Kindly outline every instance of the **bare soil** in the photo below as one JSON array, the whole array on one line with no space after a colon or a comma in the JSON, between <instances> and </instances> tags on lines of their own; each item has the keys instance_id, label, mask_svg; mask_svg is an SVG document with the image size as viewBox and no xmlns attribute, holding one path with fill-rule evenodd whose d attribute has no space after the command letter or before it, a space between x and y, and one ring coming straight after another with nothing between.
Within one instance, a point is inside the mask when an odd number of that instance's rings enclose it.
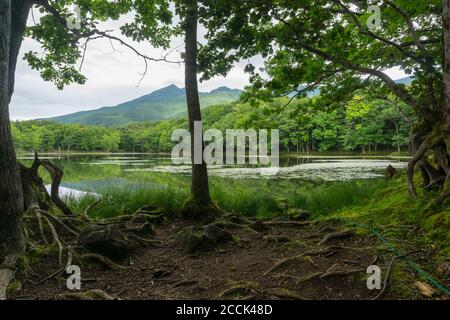
<instances>
[{"instance_id":1,"label":"bare soil","mask_svg":"<svg viewBox=\"0 0 450 320\"><path fill-rule=\"evenodd\" d=\"M99 288L115 299L317 299L371 299L378 294L380 290L368 290L366 283L368 275L365 271L369 265L376 263L383 271L383 280L392 256L376 238L350 234L342 238L334 238L319 244L326 234L346 229L341 224L324 222L301 225L268 222L269 230L260 233L245 227L234 226L230 231L233 235L234 241L222 245L213 251L192 253L187 252L174 241L176 233L189 224L182 221L172 221L156 226L156 234L153 239L161 242L161 246L150 246L138 250L127 260L120 263L127 268L107 269L97 264L83 264L82 269L82 291ZM67 289L65 271L49 277L61 268L53 257L47 257L32 267L36 275L31 275L26 279L21 279L21 289L11 294L11 299L67 299L66 294L74 292ZM386 292L379 298L386 299L400 299L418 294L411 288L399 285L405 282L393 280L389 282ZM408 284L412 281L413 274L408 270ZM395 272L392 277L399 277Z\"/></svg>"}]
</instances>

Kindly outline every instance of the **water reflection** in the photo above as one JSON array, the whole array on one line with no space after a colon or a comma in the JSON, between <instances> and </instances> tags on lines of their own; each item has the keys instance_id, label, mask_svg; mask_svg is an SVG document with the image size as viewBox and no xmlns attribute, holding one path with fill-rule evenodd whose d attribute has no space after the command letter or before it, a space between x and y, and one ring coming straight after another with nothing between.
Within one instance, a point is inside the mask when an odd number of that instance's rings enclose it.
<instances>
[{"instance_id":1,"label":"water reflection","mask_svg":"<svg viewBox=\"0 0 450 320\"><path fill-rule=\"evenodd\" d=\"M177 184L181 181L188 183L191 170L190 165L174 165L169 154L112 154L108 155L100 154L98 155L79 155L61 156L49 155L45 157L59 164L64 171L63 187L88 192L100 192L111 186L122 186L141 182L167 185L173 183ZM368 156L358 156L343 154L296 155L296 154L280 156L280 170L275 176L265 176L261 174L261 165L208 165L210 175L215 179L225 178L234 180L267 179L274 179L280 181L296 180L311 181L341 181L365 179L370 179L384 176L385 169L389 165L402 170L407 164L408 157ZM32 156L18 158L23 162L29 165L32 161Z\"/></svg>"}]
</instances>

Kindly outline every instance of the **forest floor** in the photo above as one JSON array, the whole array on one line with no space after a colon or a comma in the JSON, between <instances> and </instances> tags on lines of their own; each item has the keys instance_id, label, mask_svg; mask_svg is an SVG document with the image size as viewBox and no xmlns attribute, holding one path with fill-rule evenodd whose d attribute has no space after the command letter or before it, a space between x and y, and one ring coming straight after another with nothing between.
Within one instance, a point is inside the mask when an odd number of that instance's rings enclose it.
<instances>
[{"instance_id":1,"label":"forest floor","mask_svg":"<svg viewBox=\"0 0 450 320\"><path fill-rule=\"evenodd\" d=\"M98 264L84 264L81 269L82 283L81 292L100 289L114 299L303 299L372 299L379 295L379 299L446 299L443 294L427 285L424 279L414 272L403 258L392 259L396 254L389 251L385 244L375 237L346 231L350 228L336 221L301 222L280 218L264 221L265 231L259 231L237 224L228 228L234 239L210 251L188 252L175 240L177 233L188 226L187 221L167 221L155 226L155 234L152 239L159 241L159 245L139 249L121 263L121 268L106 269ZM41 259L31 266L35 274L25 279L20 279L21 285L9 294L11 299L72 299L89 298L67 289L67 276L53 255ZM386 275L389 269L389 279L385 291L367 289L367 279L370 275L366 273L368 266L377 264L382 269L381 284L383 288ZM404 253L409 253L408 257L426 267L434 265L425 251L404 244ZM328 234L329 240L323 240Z\"/></svg>"}]
</instances>

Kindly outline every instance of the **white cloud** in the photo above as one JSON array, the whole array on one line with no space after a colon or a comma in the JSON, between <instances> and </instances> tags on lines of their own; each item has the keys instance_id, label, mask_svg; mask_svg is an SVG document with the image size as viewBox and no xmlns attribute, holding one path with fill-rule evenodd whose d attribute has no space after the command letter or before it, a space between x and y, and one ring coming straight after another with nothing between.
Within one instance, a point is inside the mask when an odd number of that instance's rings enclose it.
<instances>
[{"instance_id":1,"label":"white cloud","mask_svg":"<svg viewBox=\"0 0 450 320\"><path fill-rule=\"evenodd\" d=\"M139 87L136 86L144 69L144 61L127 48L115 42L113 50L110 41L103 39L90 43L83 67L83 73L89 79L85 85L70 85L62 91L58 90L52 83L44 82L36 71L32 70L22 58L24 53L31 50L38 51L40 46L31 39L25 39L22 46L16 73L16 83L10 109L12 120L20 120L56 116L83 110L94 109L105 106L112 106L133 99L170 84L174 84L180 87L184 87L184 66L157 62L149 63L148 75L144 78ZM217 77L199 84L200 91L209 91L221 86L225 86L242 89L248 82L248 75L243 72L245 63L240 63L225 77ZM161 50L153 48L145 43L132 43L136 48L152 57L160 57L165 53ZM183 39L175 39L171 45L175 49L169 57L173 60L180 60L180 53L183 49ZM99 27L104 30L117 30L123 21L105 23ZM397 78L404 76L400 71L394 69L391 73ZM200 37L204 34L204 30L200 30ZM33 23L30 18L29 23Z\"/></svg>"}]
</instances>

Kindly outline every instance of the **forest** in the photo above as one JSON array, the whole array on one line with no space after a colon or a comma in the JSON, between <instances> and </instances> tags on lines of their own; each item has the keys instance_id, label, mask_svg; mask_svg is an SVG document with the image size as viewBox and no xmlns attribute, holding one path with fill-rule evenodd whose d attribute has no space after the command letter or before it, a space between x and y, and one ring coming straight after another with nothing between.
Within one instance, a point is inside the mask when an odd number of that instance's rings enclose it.
<instances>
[{"instance_id":1,"label":"forest","mask_svg":"<svg viewBox=\"0 0 450 320\"><path fill-rule=\"evenodd\" d=\"M409 152L409 134L415 115L401 103L396 103L389 100L377 100L357 95L345 105L336 107L328 106L322 109L320 98L305 98L291 103L285 108L288 98L267 102L259 102L256 108L249 103L240 102L208 107L203 112L203 122L205 129L216 128L223 132L227 129L236 129L261 128L272 129L279 128L281 132L280 140L282 151L288 152L341 151L373 152L382 151ZM119 152L170 152L175 144L171 139L173 128L188 128L187 119L153 122L133 123L117 128L108 128L89 125L62 124L46 121L24 121L11 123L15 149L24 152Z\"/></svg>"},{"instance_id":2,"label":"forest","mask_svg":"<svg viewBox=\"0 0 450 320\"><path fill-rule=\"evenodd\" d=\"M159 308L164 316L206 315L223 305L230 316L237 300L248 302L248 314L268 317L285 309L297 314L306 299L317 312L316 300L449 300L450 288L450 0L91 0L0 0L0 300L115 300L147 300L152 311ZM244 154L235 156L234 142L215 138L217 162L205 161L206 151L211 151L207 129L237 129L270 132L270 139L243 139ZM188 135L189 162L181 162L173 136L181 128ZM226 165L217 151L227 144ZM200 301L211 304L214 310L196 306ZM111 106L86 110L87 98L90 105ZM276 300L290 300L283 307Z\"/></svg>"}]
</instances>

